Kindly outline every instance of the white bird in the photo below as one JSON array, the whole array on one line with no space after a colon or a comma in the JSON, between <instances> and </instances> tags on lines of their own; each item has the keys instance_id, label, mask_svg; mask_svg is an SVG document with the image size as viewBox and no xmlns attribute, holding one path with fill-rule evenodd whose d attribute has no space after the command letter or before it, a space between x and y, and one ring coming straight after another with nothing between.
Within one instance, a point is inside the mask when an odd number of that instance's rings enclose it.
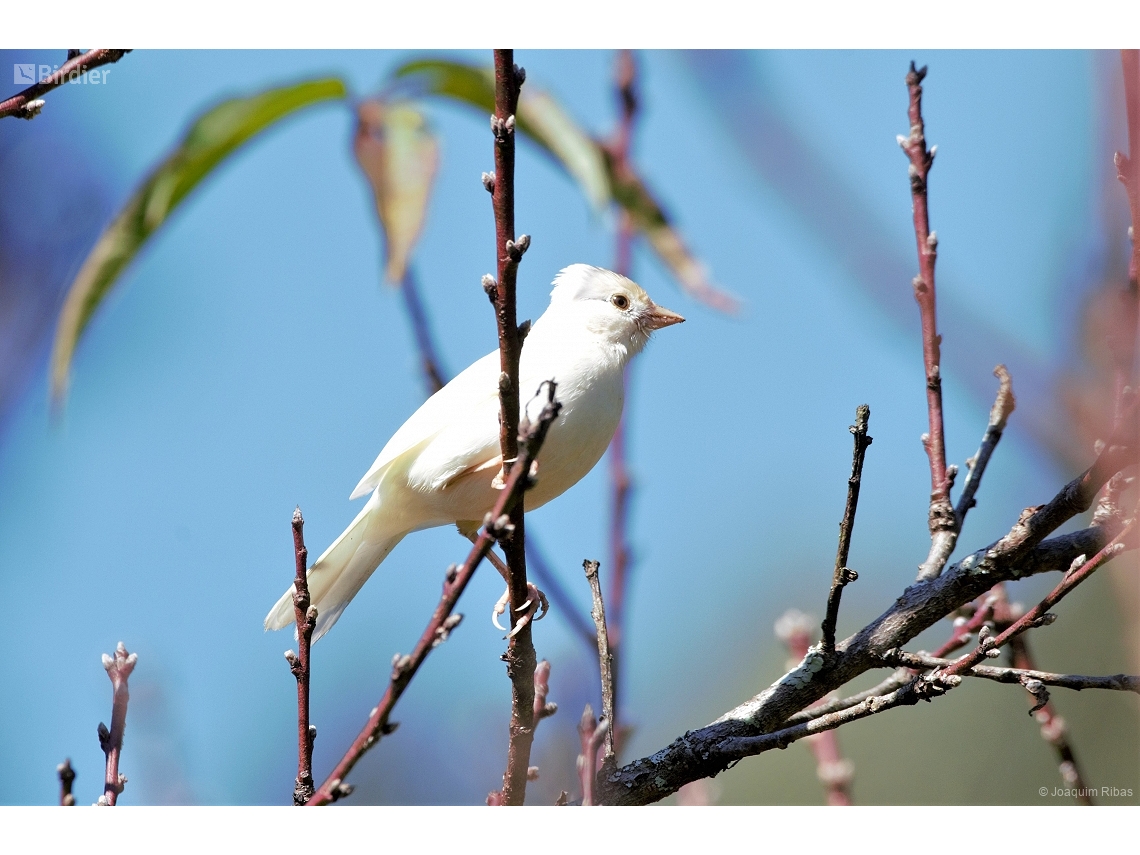
<instances>
[{"instance_id":1,"label":"white bird","mask_svg":"<svg viewBox=\"0 0 1140 855\"><path fill-rule=\"evenodd\" d=\"M501 490L502 459L498 437L500 354L497 349L471 365L430 398L395 432L349 498L372 494L356 518L308 570L310 597L319 612L313 641L326 633L377 567L409 532L454 523L465 536L478 530ZM587 474L604 454L620 421L624 396L623 370L628 360L644 348L652 331L684 321L680 315L656 305L639 285L612 271L575 263L555 276L550 305L525 338L520 361L520 395L526 415L537 420L543 401L533 396L544 380L555 379L561 409L538 456L537 481L524 500L532 510L559 496ZM292 585L268 613L264 628L277 631L295 622Z\"/></svg>"}]
</instances>

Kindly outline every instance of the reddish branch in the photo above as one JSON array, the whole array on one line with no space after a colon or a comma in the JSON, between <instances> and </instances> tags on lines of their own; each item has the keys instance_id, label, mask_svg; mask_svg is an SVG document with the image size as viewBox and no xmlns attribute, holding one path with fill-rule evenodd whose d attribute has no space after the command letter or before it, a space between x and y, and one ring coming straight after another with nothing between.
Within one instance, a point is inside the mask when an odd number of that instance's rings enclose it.
<instances>
[{"instance_id":1,"label":"reddish branch","mask_svg":"<svg viewBox=\"0 0 1140 855\"><path fill-rule=\"evenodd\" d=\"M1020 615L1007 600L1004 583L999 583L979 601L974 604L974 613L968 617L962 616L956 619L951 637L932 654L933 658L941 659L962 648L984 627L992 625L1000 630L1010 626ZM1036 696L1031 695L1034 715L1041 728L1041 735L1054 749L1058 756L1060 773L1067 786L1081 793L1076 797L1079 804L1093 804L1088 796L1083 794L1086 790L1075 754L1066 736L1064 721L1056 713L1051 703L1039 706ZM1010 654L1013 666L1018 669L1030 671L1036 670L1025 636L1016 636L1010 640ZM908 673L918 673L913 668Z\"/></svg>"},{"instance_id":2,"label":"reddish branch","mask_svg":"<svg viewBox=\"0 0 1140 855\"><path fill-rule=\"evenodd\" d=\"M843 518L840 523L840 534L832 582L828 598L825 618L822 625L822 651L829 655L835 651L835 634L842 591L847 584L857 579L856 572L847 567L848 556L860 489L862 471L866 450L874 441L868 434L869 406L865 404L857 407L856 424L848 428L854 437L854 445L851 476L849 477L847 496Z\"/></svg>"},{"instance_id":3,"label":"reddish branch","mask_svg":"<svg viewBox=\"0 0 1140 855\"><path fill-rule=\"evenodd\" d=\"M828 731L811 738L809 745L816 760L817 776L824 786L828 805L835 806L848 806L853 804L850 788L853 773L853 764L842 756L836 734ZM776 635L785 644L794 660L793 667L807 655L811 644L811 620L801 612L793 610L788 612L777 621L775 628ZM808 708L807 712L816 712L814 718L825 713L820 708L825 701Z\"/></svg>"},{"instance_id":4,"label":"reddish branch","mask_svg":"<svg viewBox=\"0 0 1140 855\"><path fill-rule=\"evenodd\" d=\"M128 654L123 642L119 642L113 656L105 654L101 659L113 686L113 704L110 730L101 722L98 728L99 741L106 758L104 794L97 800L99 805L114 806L127 781L126 777L118 772L129 697L128 681L137 661L137 654Z\"/></svg>"},{"instance_id":5,"label":"reddish branch","mask_svg":"<svg viewBox=\"0 0 1140 855\"><path fill-rule=\"evenodd\" d=\"M57 772L60 782L60 797L59 802L60 806L75 806L75 800L72 789L76 774L71 765L69 757L65 761L57 766Z\"/></svg>"},{"instance_id":6,"label":"reddish branch","mask_svg":"<svg viewBox=\"0 0 1140 855\"><path fill-rule=\"evenodd\" d=\"M95 49L79 55L73 55L75 51L69 51L66 63L45 79L36 83L14 96L0 103L0 119L9 115L31 120L45 105L40 96L64 84L77 79L89 71L100 66L117 62L124 55L130 51L126 49Z\"/></svg>"},{"instance_id":7,"label":"reddish branch","mask_svg":"<svg viewBox=\"0 0 1140 855\"><path fill-rule=\"evenodd\" d=\"M628 578L632 563L628 537L628 523L632 494L632 480L627 464L626 439L626 417L624 411L610 444L608 457L611 488L610 546L611 564L609 595L610 619L608 623L609 651L611 657L613 704L607 747L617 741L616 750L620 750L622 733L616 718L620 688L621 659ZM615 79L620 115L616 132L606 147L618 171L632 171L631 148L638 102L636 82L637 67L632 50L618 52ZM615 244L615 272L628 277L632 276L632 247L635 232L629 215L623 207L618 212L618 227ZM623 373L623 387L628 401L632 362Z\"/></svg>"},{"instance_id":8,"label":"reddish branch","mask_svg":"<svg viewBox=\"0 0 1140 855\"><path fill-rule=\"evenodd\" d=\"M1084 554L1078 556L1072 563L1069 570L1058 585L1039 603L994 637L979 632L979 643L976 648L939 672L942 676L963 675L984 659L996 656L1004 644L1029 629L1052 623L1055 617L1048 611L1076 587L1088 578L1102 565L1125 549L1125 540L1137 521L1133 518L1128 521L1119 533L1090 559Z\"/></svg>"},{"instance_id":9,"label":"reddish branch","mask_svg":"<svg viewBox=\"0 0 1140 855\"><path fill-rule=\"evenodd\" d=\"M1121 50L1129 141L1129 156L1117 151L1115 159L1119 179L1126 187L1132 222L1132 251L1129 269L1129 279L1135 284L1140 270L1140 236L1134 232L1140 222L1140 162L1137 158L1140 145L1140 50Z\"/></svg>"},{"instance_id":10,"label":"reddish branch","mask_svg":"<svg viewBox=\"0 0 1140 855\"><path fill-rule=\"evenodd\" d=\"M580 753L577 759L577 764L582 792L582 806L592 806L597 804L595 793L597 777L597 758L604 741L609 743L609 722L603 718L599 721L595 719L591 704L586 704L578 726L580 741Z\"/></svg>"},{"instance_id":11,"label":"reddish branch","mask_svg":"<svg viewBox=\"0 0 1140 855\"><path fill-rule=\"evenodd\" d=\"M504 476L510 473L518 456L519 390L518 372L523 337L516 320L516 278L518 265L531 240L525 234L515 241L514 201L515 131L518 97L526 73L513 63L513 50L494 50L495 76L495 111L490 120L494 139L494 175L485 177L485 185L492 195L496 237L497 280L485 281L485 287L494 304L498 330L501 372L499 380L500 404L500 441ZM533 703L536 660L529 620L511 633L505 659L512 686L512 701L507 768L502 792L505 805L523 805L534 729ZM502 544L510 572L508 584L509 610L514 622L533 601L526 573L524 508L522 500L513 506L510 513L511 532Z\"/></svg>"},{"instance_id":12,"label":"reddish branch","mask_svg":"<svg viewBox=\"0 0 1140 855\"><path fill-rule=\"evenodd\" d=\"M316 730L309 722L310 700L310 683L311 641L318 615L316 607L310 604L310 596L307 584L307 552L303 537L304 520L301 511L298 506L293 513L292 525L295 554L295 577L293 598L297 631L298 655L291 650L286 651L285 657L297 682L298 732L298 769L294 791L294 805L303 806L313 796L312 756Z\"/></svg>"},{"instance_id":13,"label":"reddish branch","mask_svg":"<svg viewBox=\"0 0 1140 855\"><path fill-rule=\"evenodd\" d=\"M546 403L536 423L524 422L518 441L519 449L518 465L513 468L494 508L484 520L484 527L462 565L450 567L445 578L442 595L430 620L411 654L394 656L388 685L379 703L372 711L366 724L345 754L307 804L312 805L328 804L349 794L352 788L343 781L363 755L384 736L393 732L397 725L390 717L395 705L430 652L445 640L462 619L462 615L451 613L478 566L497 540L501 541L510 535L510 510L520 504L523 491L531 486L530 467L544 442L548 428L562 407L554 400L555 384L548 381ZM533 692L528 717L535 719ZM533 688L534 675L532 670L531 682Z\"/></svg>"},{"instance_id":14,"label":"reddish branch","mask_svg":"<svg viewBox=\"0 0 1140 855\"><path fill-rule=\"evenodd\" d=\"M932 540L931 554L920 568L919 580L935 578L942 570L936 556L944 549L941 543L954 528L955 518L949 496L954 472L947 468L943 424L940 360L941 337L937 333L936 314L935 267L937 252L937 236L930 231L928 207L928 177L937 147L927 150L921 109L922 83L927 68L917 69L912 61L906 80L909 93L908 111L910 130L907 137L899 137L899 143L908 157L915 234L918 254L919 274L913 281L914 293L920 309L929 421L929 432L923 436L923 443L929 458L931 475L931 492L929 523Z\"/></svg>"}]
</instances>

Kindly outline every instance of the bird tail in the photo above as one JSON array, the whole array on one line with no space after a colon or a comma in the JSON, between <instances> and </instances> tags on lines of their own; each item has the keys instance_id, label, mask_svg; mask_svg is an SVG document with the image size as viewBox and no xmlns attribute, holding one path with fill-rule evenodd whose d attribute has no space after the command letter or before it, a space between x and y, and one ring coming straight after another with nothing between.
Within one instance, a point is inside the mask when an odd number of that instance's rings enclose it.
<instances>
[{"instance_id":1,"label":"bird tail","mask_svg":"<svg viewBox=\"0 0 1140 855\"><path fill-rule=\"evenodd\" d=\"M379 565L408 532L401 530L393 532L390 520L391 515L382 509L378 497L374 494L350 525L308 570L307 580L312 604L317 608L318 615L312 641L316 641L332 627L348 604ZM295 622L293 598L295 586L290 586L266 616L264 624L266 630L280 630Z\"/></svg>"}]
</instances>

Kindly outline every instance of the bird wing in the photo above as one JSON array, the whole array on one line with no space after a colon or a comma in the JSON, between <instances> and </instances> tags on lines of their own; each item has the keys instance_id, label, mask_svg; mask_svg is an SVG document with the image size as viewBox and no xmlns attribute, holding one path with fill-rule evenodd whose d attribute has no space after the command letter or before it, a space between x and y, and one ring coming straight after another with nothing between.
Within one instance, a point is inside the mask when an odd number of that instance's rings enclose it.
<instances>
[{"instance_id":1,"label":"bird wing","mask_svg":"<svg viewBox=\"0 0 1140 855\"><path fill-rule=\"evenodd\" d=\"M498 394L497 381L500 371L499 354L497 350L476 361L428 399L394 434L351 494L350 499L361 497L376 489L389 465L403 454L419 447L419 453L409 472L409 484L432 489L442 486L460 473L483 464L498 454Z\"/></svg>"}]
</instances>

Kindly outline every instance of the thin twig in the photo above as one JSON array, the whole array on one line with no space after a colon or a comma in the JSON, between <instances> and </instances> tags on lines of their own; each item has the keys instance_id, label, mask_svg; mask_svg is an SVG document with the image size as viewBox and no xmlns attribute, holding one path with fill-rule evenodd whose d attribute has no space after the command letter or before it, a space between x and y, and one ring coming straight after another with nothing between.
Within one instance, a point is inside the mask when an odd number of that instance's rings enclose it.
<instances>
[{"instance_id":1,"label":"thin twig","mask_svg":"<svg viewBox=\"0 0 1140 855\"><path fill-rule=\"evenodd\" d=\"M95 49L74 57L70 50L65 64L45 79L36 83L14 96L0 103L0 118L11 116L27 119L31 119L42 110L44 103L40 96L66 83L76 80L89 71L100 66L118 62L130 49Z\"/></svg>"},{"instance_id":2,"label":"thin twig","mask_svg":"<svg viewBox=\"0 0 1140 855\"><path fill-rule=\"evenodd\" d=\"M57 766L57 772L60 782L60 795L59 802L60 806L75 806L75 800L72 789L76 774L71 765L70 758L66 758L65 761Z\"/></svg>"},{"instance_id":3,"label":"thin twig","mask_svg":"<svg viewBox=\"0 0 1140 855\"><path fill-rule=\"evenodd\" d=\"M953 526L939 530L938 536L932 541L931 550L923 567L929 578L940 574L956 545L962 530L967 513L976 503L975 497L985 470L1016 404L1012 389L1011 378L1004 365L997 365L993 373L999 380L999 388L992 406L986 430L978 450L967 462L968 472L958 504L954 511ZM956 467L949 467L953 470L950 480L956 471Z\"/></svg>"},{"instance_id":4,"label":"thin twig","mask_svg":"<svg viewBox=\"0 0 1140 855\"><path fill-rule=\"evenodd\" d=\"M366 724L345 754L307 804L323 806L348 795L352 788L343 781L363 755L383 736L393 732L397 725L390 717L395 705L431 651L445 640L462 619L462 615L451 613L478 566L496 541L508 537L510 529L509 510L518 504L524 490L531 486L530 466L538 454L550 425L562 407L554 398L556 384L550 380L546 384L547 400L536 423L523 422L519 446L519 465L514 467L493 509L484 519L484 527L462 566L450 566L445 578L442 595L430 620L411 654L393 656L393 667L387 687L379 703L372 711ZM533 697L529 716L534 719Z\"/></svg>"},{"instance_id":5,"label":"thin twig","mask_svg":"<svg viewBox=\"0 0 1140 855\"><path fill-rule=\"evenodd\" d=\"M1133 692L1140 694L1140 677L1124 674L1105 676L1091 676L1053 673L1032 669L988 666L979 664L959 672L963 676L971 676L1002 683L1024 685L1029 681L1035 680L1045 685L1075 690L1096 689ZM905 667L923 670L944 669L957 663L953 660L937 657L921 652L914 653L905 651L892 650L883 655L883 663L895 667Z\"/></svg>"},{"instance_id":6,"label":"thin twig","mask_svg":"<svg viewBox=\"0 0 1140 855\"><path fill-rule=\"evenodd\" d=\"M1052 607L1093 574L1097 569L1126 548L1125 540L1135 525L1136 518L1129 520L1116 536L1090 559L1083 553L1071 562L1070 568L1061 581L1044 599L1002 631L996 637L979 635L979 643L975 650L963 656L939 672L942 676L965 675L985 658L996 656L1001 647L1013 638L1031 628L1051 624L1056 617L1048 613Z\"/></svg>"},{"instance_id":7,"label":"thin twig","mask_svg":"<svg viewBox=\"0 0 1140 855\"><path fill-rule=\"evenodd\" d=\"M823 700L789 717L783 722L783 726L790 726L806 722L823 715L848 709L870 698L886 695L905 685L915 675L908 669L899 669L889 677L869 689L844 698Z\"/></svg>"},{"instance_id":8,"label":"thin twig","mask_svg":"<svg viewBox=\"0 0 1140 855\"><path fill-rule=\"evenodd\" d=\"M113 655L103 654L102 661L113 686L113 704L110 730L101 722L98 727L99 743L106 757L104 793L95 804L109 806L114 806L127 781L126 777L119 772L119 762L122 746L129 696L128 681L137 661L137 653L129 654L120 640Z\"/></svg>"},{"instance_id":9,"label":"thin twig","mask_svg":"<svg viewBox=\"0 0 1140 855\"><path fill-rule=\"evenodd\" d=\"M586 577L591 588L593 605L591 613L596 629L596 639L601 678L602 700L602 720L609 724L604 743L603 771L615 761L614 736L612 724L614 719L614 684L613 659L610 652L609 635L607 629L605 605L603 600L599 576L599 562L586 559L583 563Z\"/></svg>"},{"instance_id":10,"label":"thin twig","mask_svg":"<svg viewBox=\"0 0 1140 855\"><path fill-rule=\"evenodd\" d=\"M513 50L495 49L495 111L491 118L494 147L495 174L484 182L492 197L496 237L497 280L485 281L485 288L493 303L497 320L501 373L499 379L500 415L500 442L504 477L510 473L518 454L517 441L519 414L519 368L522 340L516 317L516 278L518 265L531 239L524 234L515 241L514 183L516 110L525 72L513 63ZM524 503L520 501L510 509L511 533L502 544L510 574L508 587L511 622L519 621L511 631L505 659L512 690L507 767L504 777L503 802L508 805L524 804L534 726L533 710L536 657L531 636L531 623L521 616L533 599L526 573Z\"/></svg>"},{"instance_id":11,"label":"thin twig","mask_svg":"<svg viewBox=\"0 0 1140 855\"><path fill-rule=\"evenodd\" d=\"M828 731L811 738L809 746L816 761L817 777L824 786L827 803L833 806L848 806L853 804L850 786L854 772L853 764L843 756L835 732ZM788 667L793 667L807 655L812 642L812 619L800 611L792 609L785 613L775 624L775 634L786 646L793 659ZM820 708L828 702L824 700L808 708L808 712L814 712L816 717L827 713Z\"/></svg>"},{"instance_id":12,"label":"thin twig","mask_svg":"<svg viewBox=\"0 0 1140 855\"><path fill-rule=\"evenodd\" d=\"M931 555L920 568L919 580L935 578L942 569L936 566L935 555L943 549L939 542L954 526L954 511L949 498L954 473L946 465L940 367L940 337L937 332L936 313L935 269L937 253L937 236L930 231L928 207L928 176L938 147L927 150L922 113L922 84L927 68L917 69L912 61L906 79L909 95L908 113L910 128L908 136L897 138L910 163L909 172L912 200L914 228L918 252L919 274L913 281L914 293L920 309L929 424L929 431L922 440L930 462L931 490L929 525L932 540Z\"/></svg>"},{"instance_id":13,"label":"thin twig","mask_svg":"<svg viewBox=\"0 0 1140 855\"><path fill-rule=\"evenodd\" d=\"M285 657L297 682L298 766L293 797L295 806L304 806L313 794L314 782L312 772L313 747L316 736L316 728L310 724L310 698L311 642L318 615L316 607L311 604L307 580L307 550L304 543L303 534L304 519L298 505L292 515L292 526L295 556L295 577L293 597L298 646L298 655L291 650L286 651Z\"/></svg>"},{"instance_id":14,"label":"thin twig","mask_svg":"<svg viewBox=\"0 0 1140 855\"><path fill-rule=\"evenodd\" d=\"M977 453L967 461L968 471L956 509L956 534L960 534L965 517L969 510L976 505L975 495L989 460L1001 437L1009 418L1017 405L1013 394L1010 374L1004 365L999 365L994 368L994 375L999 381L999 389L991 409L986 431Z\"/></svg>"},{"instance_id":15,"label":"thin twig","mask_svg":"<svg viewBox=\"0 0 1140 855\"><path fill-rule=\"evenodd\" d=\"M857 579L857 573L847 567L850 545L860 489L862 472L866 450L874 441L868 433L869 406L864 404L857 407L856 423L848 429L853 434L854 444L851 474L849 478L847 496L843 518L840 524L840 533L832 583L828 597L825 618L822 625L822 650L827 656L835 652L835 634L842 591L847 584Z\"/></svg>"}]
</instances>

